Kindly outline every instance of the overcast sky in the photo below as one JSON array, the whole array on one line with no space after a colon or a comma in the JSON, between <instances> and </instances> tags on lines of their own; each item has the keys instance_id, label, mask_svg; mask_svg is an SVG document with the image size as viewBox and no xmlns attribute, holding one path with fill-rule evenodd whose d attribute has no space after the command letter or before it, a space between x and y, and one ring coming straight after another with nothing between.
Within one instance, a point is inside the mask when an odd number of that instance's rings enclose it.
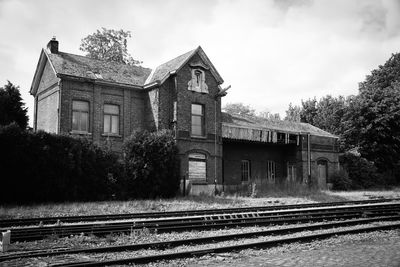
<instances>
[{"instance_id":1,"label":"overcast sky","mask_svg":"<svg viewBox=\"0 0 400 267\"><path fill-rule=\"evenodd\" d=\"M185 0L129 1L72 0L66 1L46 0L0 0L0 87L8 80L20 86L23 98L29 108L30 124L32 124L33 106L33 97L28 94L41 50L54 35L59 41L59 51L80 54L79 47L82 38L102 27L129 30L134 35L128 42L128 49L135 59L143 60L143 66L153 68L160 64L201 45L225 81L224 86L232 85L227 97L223 98L223 103L243 102L261 111L279 112L283 115L290 102L300 106L301 100L330 94L335 96L357 94L358 85L372 69L383 63L394 53L400 52L400 0L269 0L256 0L238 1L234 0L196 1Z\"/></svg>"}]
</instances>

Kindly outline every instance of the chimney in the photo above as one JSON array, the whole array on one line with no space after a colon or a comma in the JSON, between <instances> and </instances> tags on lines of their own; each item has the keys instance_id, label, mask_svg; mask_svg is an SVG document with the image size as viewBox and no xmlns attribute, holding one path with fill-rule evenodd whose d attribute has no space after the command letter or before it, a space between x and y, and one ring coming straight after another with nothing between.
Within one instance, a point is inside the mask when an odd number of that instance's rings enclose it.
<instances>
[{"instance_id":1,"label":"chimney","mask_svg":"<svg viewBox=\"0 0 400 267\"><path fill-rule=\"evenodd\" d=\"M57 54L58 52L58 44L59 46L58 40L57 42L55 35L49 42L47 45L47 49L52 53Z\"/></svg>"}]
</instances>

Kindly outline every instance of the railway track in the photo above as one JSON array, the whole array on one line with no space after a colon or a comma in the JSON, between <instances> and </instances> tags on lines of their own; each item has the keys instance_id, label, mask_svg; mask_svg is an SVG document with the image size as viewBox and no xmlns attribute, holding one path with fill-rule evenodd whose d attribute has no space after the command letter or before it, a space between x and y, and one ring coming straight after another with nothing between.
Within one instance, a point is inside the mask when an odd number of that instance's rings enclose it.
<instances>
[{"instance_id":1,"label":"railway track","mask_svg":"<svg viewBox=\"0 0 400 267\"><path fill-rule=\"evenodd\" d=\"M215 245L212 243L230 240L234 240L264 236L276 236L308 231L327 229L333 229L339 227L359 225L380 221L387 221L400 220L400 215L395 216L388 216L377 218L356 219L338 222L322 223L304 226L298 226L272 230L256 231L244 233L212 236L206 237L160 242L138 244L121 246L114 246L84 249L78 249L58 251L47 251L24 253L10 255L0 256L0 262L8 261L18 259L36 257L50 257L60 255L86 253L86 254L118 252L125 251L133 251L143 249L163 249L186 245L213 244L212 248L202 249L194 249L181 252L166 253L104 261L66 262L60 265L53 266L100 266L120 264L128 264L135 263L135 264L192 257L212 253L230 252L248 248L256 248L267 247L296 242L304 242L319 239L328 238L333 236L389 229L400 228L400 224L397 223L388 225L363 227L357 229L343 230L337 230L325 233L309 234L297 237L276 238L272 240L252 242L247 242L234 245L222 246Z\"/></svg>"},{"instance_id":2,"label":"railway track","mask_svg":"<svg viewBox=\"0 0 400 267\"><path fill-rule=\"evenodd\" d=\"M30 218L6 219L0 220L0 228L15 226L23 226L44 224L43 225L60 223L91 222L97 221L120 220L150 218L154 218L181 217L185 216L208 215L213 214L213 215L229 213L255 212L290 209L300 209L317 207L340 206L346 205L367 204L400 201L400 199L376 199L372 200L352 201L339 202L321 203L285 205L249 207L239 208L215 209L191 210L181 211L155 212L132 213L128 214L121 214L74 216L42 217Z\"/></svg>"},{"instance_id":3,"label":"railway track","mask_svg":"<svg viewBox=\"0 0 400 267\"><path fill-rule=\"evenodd\" d=\"M337 231L317 234L310 234L298 237L278 238L273 240L254 242L247 242L240 244L224 246L214 246L210 248L189 250L181 252L166 253L142 256L116 259L112 260L93 261L75 262L52 265L53 267L66 266L74 267L87 266L105 266L127 264L141 264L160 261L163 260L169 260L202 256L207 254L218 253L223 253L253 248L262 248L297 242L307 242L318 239L326 239L335 236L383 230L396 229L400 228L400 224L390 224L392 225L363 227L357 229Z\"/></svg>"},{"instance_id":4,"label":"railway track","mask_svg":"<svg viewBox=\"0 0 400 267\"><path fill-rule=\"evenodd\" d=\"M271 225L288 224L310 222L318 222L332 220L339 220L366 217L396 216L400 214L400 203L378 203L374 204L365 204L361 205L325 207L287 210L219 214L190 216L173 218L149 219L138 221L93 223L34 227L15 228L11 230L11 242L42 239L48 236L55 235L60 237L74 235L83 233L87 234L102 235L113 233L128 233L138 229L146 228L151 231L164 232L180 231L203 230L260 225ZM0 229L3 231L7 229Z\"/></svg>"}]
</instances>

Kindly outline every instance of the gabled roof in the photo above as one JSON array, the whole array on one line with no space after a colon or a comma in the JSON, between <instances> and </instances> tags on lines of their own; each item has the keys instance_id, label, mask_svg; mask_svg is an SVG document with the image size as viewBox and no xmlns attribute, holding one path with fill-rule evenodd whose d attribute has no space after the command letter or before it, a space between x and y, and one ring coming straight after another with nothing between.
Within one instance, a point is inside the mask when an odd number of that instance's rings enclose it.
<instances>
[{"instance_id":1,"label":"gabled roof","mask_svg":"<svg viewBox=\"0 0 400 267\"><path fill-rule=\"evenodd\" d=\"M295 134L310 134L316 136L320 136L334 138L339 138L332 134L307 123L286 121L279 120L279 121L265 119L260 117L256 117L244 116L236 114L229 114L225 112L222 112L222 124L223 126L243 128L262 130L270 130L274 131L290 133Z\"/></svg>"},{"instance_id":2,"label":"gabled roof","mask_svg":"<svg viewBox=\"0 0 400 267\"><path fill-rule=\"evenodd\" d=\"M167 62L162 64L155 69L149 77L146 82L146 84L151 84L157 81L161 83L165 81L171 74L176 72L184 66L189 60L193 56L198 53L201 58L205 63L210 68L211 72L219 83L222 84L223 80L201 47L199 47L186 53L179 56Z\"/></svg>"},{"instance_id":3,"label":"gabled roof","mask_svg":"<svg viewBox=\"0 0 400 267\"><path fill-rule=\"evenodd\" d=\"M140 67L142 66L134 66L111 61L99 60L83 56L60 52L58 53L49 53L48 57L57 73L71 76L96 79L123 84L136 85L142 86L149 75L151 71L151 69Z\"/></svg>"},{"instance_id":4,"label":"gabled roof","mask_svg":"<svg viewBox=\"0 0 400 267\"><path fill-rule=\"evenodd\" d=\"M151 74L151 69L140 67L142 66L133 66L121 63L95 59L83 56L71 54L63 52L53 53L49 53L47 49L42 49L40 57L31 88L31 95L36 92L38 84L38 80L41 76L41 74L47 61L49 61L51 66L57 77L66 76L89 79L125 85L136 86L138 87L143 86L146 79Z\"/></svg>"},{"instance_id":5,"label":"gabled roof","mask_svg":"<svg viewBox=\"0 0 400 267\"><path fill-rule=\"evenodd\" d=\"M116 84L126 85L141 88L146 85L150 85L156 83L162 83L171 75L183 67L189 60L193 56L197 53L208 67L218 82L223 84L223 80L200 46L199 47L173 59L159 66L153 70L139 66L133 66L121 63L95 59L87 57L63 52L51 53L46 49L42 49L40 57L33 80L30 92L33 96L36 92L44 67L48 60L57 77L68 76L106 82Z\"/></svg>"}]
</instances>

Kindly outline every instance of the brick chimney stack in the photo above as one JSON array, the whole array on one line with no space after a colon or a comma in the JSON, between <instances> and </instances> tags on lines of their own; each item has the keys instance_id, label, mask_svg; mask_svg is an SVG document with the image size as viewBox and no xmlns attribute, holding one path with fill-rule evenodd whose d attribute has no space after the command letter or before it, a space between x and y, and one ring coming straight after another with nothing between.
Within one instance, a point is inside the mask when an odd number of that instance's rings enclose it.
<instances>
[{"instance_id":1,"label":"brick chimney stack","mask_svg":"<svg viewBox=\"0 0 400 267\"><path fill-rule=\"evenodd\" d=\"M58 53L58 49L59 43L56 39L55 35L49 42L47 45L47 48L51 53L56 54Z\"/></svg>"}]
</instances>

